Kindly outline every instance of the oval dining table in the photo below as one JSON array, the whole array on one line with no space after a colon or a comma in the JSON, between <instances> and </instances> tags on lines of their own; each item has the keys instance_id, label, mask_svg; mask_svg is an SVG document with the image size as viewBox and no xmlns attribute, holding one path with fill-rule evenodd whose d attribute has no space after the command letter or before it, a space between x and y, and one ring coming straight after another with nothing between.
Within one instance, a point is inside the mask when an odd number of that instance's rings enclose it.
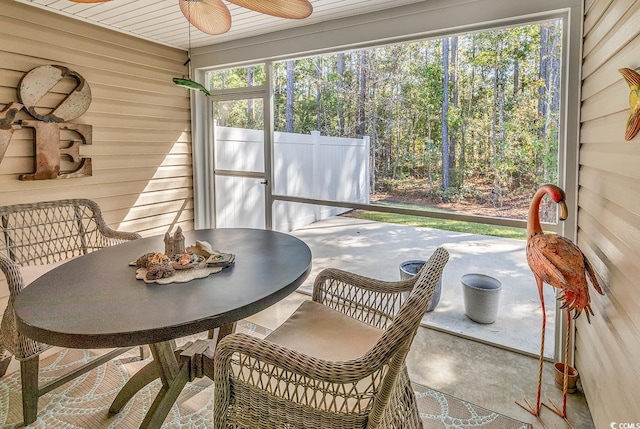
<instances>
[{"instance_id":1,"label":"oval dining table","mask_svg":"<svg viewBox=\"0 0 640 429\"><path fill-rule=\"evenodd\" d=\"M31 283L17 298L14 305L19 332L37 341L61 347L88 349L121 347L149 344L154 360L133 376L121 390L109 410L116 414L140 388L159 376L162 386L140 427L145 428L160 428L187 380L176 355L175 339L219 328L219 336L233 331L236 322L269 307L297 289L309 275L311 268L311 251L304 242L288 234L267 230L236 228L184 231L186 246L202 240L210 243L213 249L235 254L235 262L217 273L183 283L158 284L136 279L136 268L128 264L149 252L164 252L163 236L149 237L102 249L74 259L50 271Z\"/></svg>"}]
</instances>

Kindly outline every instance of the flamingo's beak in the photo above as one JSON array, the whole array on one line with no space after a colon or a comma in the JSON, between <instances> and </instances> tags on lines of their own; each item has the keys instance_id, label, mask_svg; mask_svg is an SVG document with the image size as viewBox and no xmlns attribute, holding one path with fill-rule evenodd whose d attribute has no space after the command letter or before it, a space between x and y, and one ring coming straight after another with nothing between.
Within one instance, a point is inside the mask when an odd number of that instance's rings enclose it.
<instances>
[{"instance_id":1,"label":"flamingo's beak","mask_svg":"<svg viewBox=\"0 0 640 429\"><path fill-rule=\"evenodd\" d=\"M566 203L564 200L562 200L558 203L559 209L560 207L559 219L562 221L566 220L568 217L568 211Z\"/></svg>"}]
</instances>

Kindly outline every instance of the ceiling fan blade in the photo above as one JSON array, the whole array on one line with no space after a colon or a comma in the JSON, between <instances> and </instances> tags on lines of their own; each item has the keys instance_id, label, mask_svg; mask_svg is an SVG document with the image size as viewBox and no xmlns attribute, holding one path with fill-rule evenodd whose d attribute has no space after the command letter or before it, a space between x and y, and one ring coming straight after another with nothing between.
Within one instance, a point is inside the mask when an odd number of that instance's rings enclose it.
<instances>
[{"instance_id":1,"label":"ceiling fan blade","mask_svg":"<svg viewBox=\"0 0 640 429\"><path fill-rule=\"evenodd\" d=\"M301 19L306 18L311 15L313 8L311 4L308 0L230 0L226 0L231 3L265 14L283 18L296 19Z\"/></svg>"},{"instance_id":2,"label":"ceiling fan blade","mask_svg":"<svg viewBox=\"0 0 640 429\"><path fill-rule=\"evenodd\" d=\"M182 13L192 25L204 33L213 35L225 33L231 28L231 15L226 5L220 0L178 0Z\"/></svg>"}]
</instances>

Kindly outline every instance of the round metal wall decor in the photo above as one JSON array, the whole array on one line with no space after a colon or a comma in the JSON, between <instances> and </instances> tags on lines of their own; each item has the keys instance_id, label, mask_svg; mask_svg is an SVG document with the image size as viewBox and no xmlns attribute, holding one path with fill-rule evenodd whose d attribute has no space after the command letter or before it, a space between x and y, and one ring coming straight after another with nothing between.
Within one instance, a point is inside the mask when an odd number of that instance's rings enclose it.
<instances>
[{"instance_id":1,"label":"round metal wall decor","mask_svg":"<svg viewBox=\"0 0 640 429\"><path fill-rule=\"evenodd\" d=\"M47 122L68 122L80 116L86 112L91 102L91 91L89 85L81 75L65 67L57 65L47 65L33 68L21 79L18 89L18 96L25 109L35 118ZM76 85L66 96L63 100L48 113L44 114L36 112L36 108L43 98L61 81L70 78L75 80Z\"/></svg>"}]
</instances>

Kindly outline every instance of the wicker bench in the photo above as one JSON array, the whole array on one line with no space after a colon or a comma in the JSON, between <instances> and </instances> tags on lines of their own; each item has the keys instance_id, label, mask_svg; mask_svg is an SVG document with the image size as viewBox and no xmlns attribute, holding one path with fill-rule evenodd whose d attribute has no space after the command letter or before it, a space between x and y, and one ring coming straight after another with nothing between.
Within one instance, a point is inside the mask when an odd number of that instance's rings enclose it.
<instances>
[{"instance_id":1,"label":"wicker bench","mask_svg":"<svg viewBox=\"0 0 640 429\"><path fill-rule=\"evenodd\" d=\"M7 280L9 291L9 299L0 328L0 378L5 374L12 356L20 361L24 425L30 424L37 419L38 397L124 352L131 348L114 350L99 357L59 379L42 386L38 384L39 355L52 346L24 337L17 331L13 303L21 290L37 277L70 259L105 247L140 238L139 234L115 231L107 226L96 202L84 199L63 200L26 204L20 204L0 207L0 268Z\"/></svg>"}]
</instances>

